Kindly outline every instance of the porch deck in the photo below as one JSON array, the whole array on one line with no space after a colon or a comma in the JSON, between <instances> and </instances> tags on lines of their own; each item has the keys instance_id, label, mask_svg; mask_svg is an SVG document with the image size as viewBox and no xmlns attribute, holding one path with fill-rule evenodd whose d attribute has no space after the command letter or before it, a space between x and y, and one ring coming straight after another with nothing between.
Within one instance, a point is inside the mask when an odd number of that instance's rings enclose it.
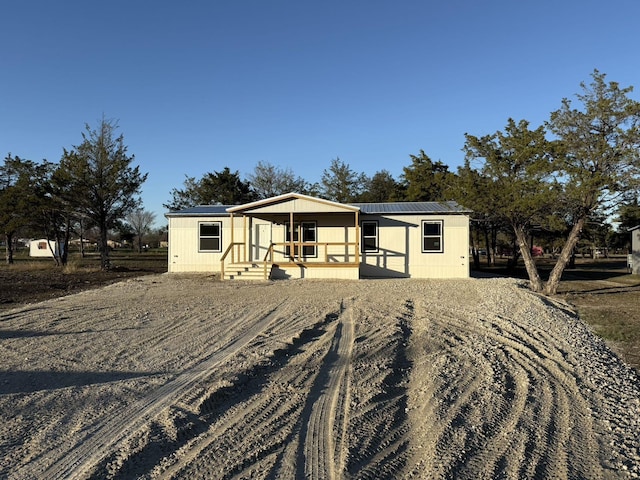
<instances>
[{"instance_id":1,"label":"porch deck","mask_svg":"<svg viewBox=\"0 0 640 480\"><path fill-rule=\"evenodd\" d=\"M354 242L292 242L272 243L262 259L249 259L250 250L245 243L236 242L229 245L221 258L221 279L226 280L234 279L261 280L295 278L323 278L321 272L326 269L342 269L341 274L331 276L335 278L359 278L360 256L358 250L358 244Z\"/></svg>"}]
</instances>

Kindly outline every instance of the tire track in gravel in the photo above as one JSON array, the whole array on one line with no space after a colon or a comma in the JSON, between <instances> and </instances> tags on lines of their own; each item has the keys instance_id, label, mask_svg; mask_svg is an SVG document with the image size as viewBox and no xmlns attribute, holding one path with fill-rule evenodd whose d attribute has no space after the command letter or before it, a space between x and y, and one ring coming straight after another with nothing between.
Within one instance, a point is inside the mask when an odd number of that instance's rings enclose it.
<instances>
[{"instance_id":1,"label":"tire track in gravel","mask_svg":"<svg viewBox=\"0 0 640 480\"><path fill-rule=\"evenodd\" d=\"M167 478L189 478L201 476L212 478L233 478L241 472L261 472L262 478L291 478L295 476L297 458L295 449L291 450L299 441L301 426L301 413L307 403L308 392L316 381L320 367L319 361L326 356L331 346L332 336L339 313L329 313L319 322L297 334L290 343L249 369L238 373L238 378L230 387L214 389L210 395L202 400L192 423L196 424L185 429L164 458L156 460L155 474ZM292 333L291 326L285 326L285 337ZM159 450L157 446L151 446L148 450ZM128 478L124 472L117 478ZM129 476L140 472L130 471ZM308 326L308 319L303 323Z\"/></svg>"},{"instance_id":2,"label":"tire track in gravel","mask_svg":"<svg viewBox=\"0 0 640 480\"><path fill-rule=\"evenodd\" d=\"M589 407L582 395L558 341L547 335L543 343L507 319L488 313L483 316L471 315L462 309L454 312L435 309L431 304L428 312L420 307L420 317L426 325L427 337L420 340L429 344L427 359L434 362L434 383L428 387L422 386L430 395L426 402L412 405L415 411L412 417L419 431L417 443L422 444L419 452L414 446L414 475L428 467L435 479L442 475L460 478L493 478L506 475L511 478L543 478L556 475L566 478L598 478L603 474L597 458L598 448L594 440L595 434Z\"/></svg>"},{"instance_id":3,"label":"tire track in gravel","mask_svg":"<svg viewBox=\"0 0 640 480\"><path fill-rule=\"evenodd\" d=\"M348 427L350 440L346 473L346 478L370 479L387 478L402 478L406 467L410 431L411 427L407 418L408 381L412 366L407 356L408 341L411 336L414 311L413 301L397 298L386 310L370 309L373 304L363 306L358 318L359 333L354 364L354 380L358 382L354 387L358 396L354 402Z\"/></svg>"},{"instance_id":4,"label":"tire track in gravel","mask_svg":"<svg viewBox=\"0 0 640 480\"><path fill-rule=\"evenodd\" d=\"M344 465L345 441L350 389L350 380L349 375L354 338L354 324L351 310L348 308L341 313L332 341L330 349L325 358L321 370L314 383L308 397L310 407L303 412L301 420L304 424L301 436L305 438L302 450L304 462L299 468L299 473L304 474L305 478L332 480L341 476Z\"/></svg>"},{"instance_id":5,"label":"tire track in gravel","mask_svg":"<svg viewBox=\"0 0 640 480\"><path fill-rule=\"evenodd\" d=\"M139 401L129 406L117 416L106 419L88 429L85 437L79 441L59 459L49 466L42 465L42 461L36 460L15 473L15 478L84 478L105 457L120 444L124 442L159 412L171 404L199 380L210 373L213 368L227 360L269 327L279 307L283 302L271 306L266 315L245 318L243 322L239 323L228 335L229 340L222 348L194 367L178 376Z\"/></svg>"}]
</instances>

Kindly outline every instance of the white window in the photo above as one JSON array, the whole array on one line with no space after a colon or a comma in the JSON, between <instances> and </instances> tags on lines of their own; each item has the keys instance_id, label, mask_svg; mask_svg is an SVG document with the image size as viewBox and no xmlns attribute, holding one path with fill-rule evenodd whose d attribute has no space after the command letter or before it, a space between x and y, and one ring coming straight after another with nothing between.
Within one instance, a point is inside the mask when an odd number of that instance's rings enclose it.
<instances>
[{"instance_id":1,"label":"white window","mask_svg":"<svg viewBox=\"0 0 640 480\"><path fill-rule=\"evenodd\" d=\"M221 222L201 222L199 225L199 251L204 252L220 252L222 244L221 238L222 230Z\"/></svg>"},{"instance_id":2,"label":"white window","mask_svg":"<svg viewBox=\"0 0 640 480\"><path fill-rule=\"evenodd\" d=\"M422 253L443 253L443 220L438 220L436 221L422 221Z\"/></svg>"},{"instance_id":3,"label":"white window","mask_svg":"<svg viewBox=\"0 0 640 480\"><path fill-rule=\"evenodd\" d=\"M361 246L362 252L378 252L378 221L363 221L361 229Z\"/></svg>"}]
</instances>

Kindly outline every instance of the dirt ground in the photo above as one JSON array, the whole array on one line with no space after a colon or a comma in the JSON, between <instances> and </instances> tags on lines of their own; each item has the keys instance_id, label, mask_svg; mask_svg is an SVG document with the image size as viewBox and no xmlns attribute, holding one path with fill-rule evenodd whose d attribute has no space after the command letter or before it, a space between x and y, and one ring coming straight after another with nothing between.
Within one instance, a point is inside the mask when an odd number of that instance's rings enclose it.
<instances>
[{"instance_id":1,"label":"dirt ground","mask_svg":"<svg viewBox=\"0 0 640 480\"><path fill-rule=\"evenodd\" d=\"M55 298L85 290L99 287L127 279L155 273L166 272L166 266L158 266L148 267L144 269L136 268L117 267L109 271L102 271L97 268L78 268L70 272L62 268L54 268L49 265L40 262L30 268L26 268L22 265L17 265L13 268L5 265L0 268L0 311L19 305Z\"/></svg>"},{"instance_id":2,"label":"dirt ground","mask_svg":"<svg viewBox=\"0 0 640 480\"><path fill-rule=\"evenodd\" d=\"M220 282L208 276L161 275L138 277L56 299L3 309L0 313L0 478L235 478L308 478L319 479L384 478L455 479L636 478L640 475L640 386L637 374L621 362L566 306L532 294L517 281L509 279L340 281Z\"/></svg>"}]
</instances>

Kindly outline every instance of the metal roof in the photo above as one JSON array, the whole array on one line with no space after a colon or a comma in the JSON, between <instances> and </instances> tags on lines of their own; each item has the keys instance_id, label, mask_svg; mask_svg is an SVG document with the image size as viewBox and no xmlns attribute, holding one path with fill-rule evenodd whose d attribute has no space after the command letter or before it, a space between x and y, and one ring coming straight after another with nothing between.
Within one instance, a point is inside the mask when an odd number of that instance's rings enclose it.
<instances>
[{"instance_id":1,"label":"metal roof","mask_svg":"<svg viewBox=\"0 0 640 480\"><path fill-rule=\"evenodd\" d=\"M170 212L164 215L167 217L180 216L222 216L220 215L228 216L229 214L226 210L233 205L200 205L198 206L190 207L182 210Z\"/></svg>"},{"instance_id":2,"label":"metal roof","mask_svg":"<svg viewBox=\"0 0 640 480\"><path fill-rule=\"evenodd\" d=\"M467 209L452 201L445 202L395 202L373 203L356 203L344 204L347 206L359 208L362 214L462 214L471 213L472 210ZM166 217L187 216L227 216L231 214L226 210L231 208L236 209L239 205L201 205L165 214Z\"/></svg>"},{"instance_id":3,"label":"metal roof","mask_svg":"<svg viewBox=\"0 0 640 480\"><path fill-rule=\"evenodd\" d=\"M455 202L451 201L445 202L395 202L373 203L353 203L350 205L359 207L363 214L458 214L471 213L472 211L461 206Z\"/></svg>"}]
</instances>

